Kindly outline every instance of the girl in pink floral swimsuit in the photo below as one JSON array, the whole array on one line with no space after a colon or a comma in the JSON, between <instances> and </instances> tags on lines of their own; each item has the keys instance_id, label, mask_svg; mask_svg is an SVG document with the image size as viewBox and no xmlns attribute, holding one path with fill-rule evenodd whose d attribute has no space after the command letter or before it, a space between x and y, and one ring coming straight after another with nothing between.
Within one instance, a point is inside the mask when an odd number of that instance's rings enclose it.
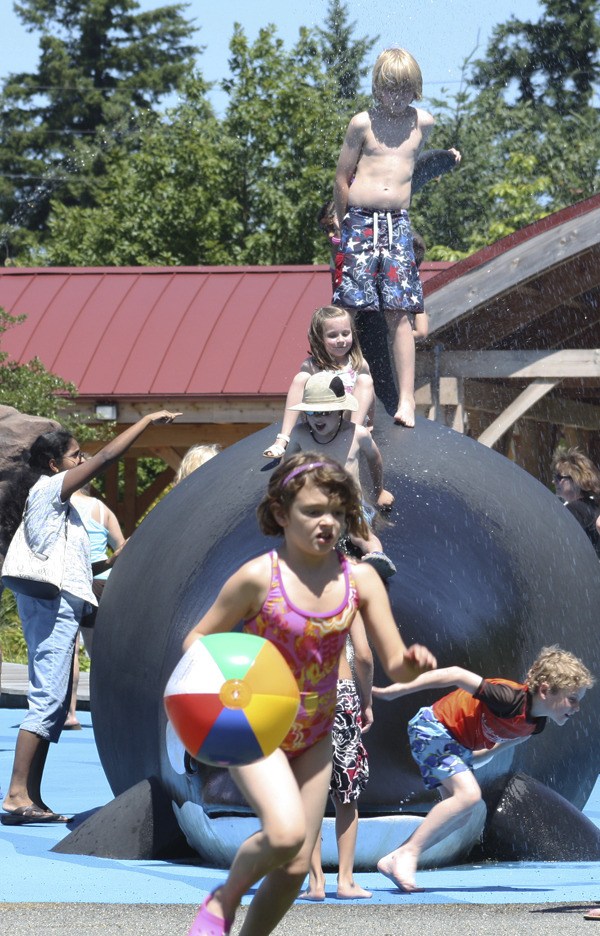
<instances>
[{"instance_id":1,"label":"girl in pink floral swimsuit","mask_svg":"<svg viewBox=\"0 0 600 936\"><path fill-rule=\"evenodd\" d=\"M332 765L331 729L335 707L339 657L356 613L360 611L369 637L388 676L394 681L408 681L437 664L428 649L416 644L407 650L396 627L384 586L376 572L365 563L350 566L334 547L344 529L364 536L361 496L354 481L340 465L328 458L304 452L290 458L272 473L267 493L258 508L259 526L266 535L284 535L282 548L250 560L228 579L211 608L186 638L182 649L187 650L199 636L232 630L242 619L245 629L271 640L286 657L302 694L297 719L282 746L271 755L251 764L229 768L231 775L260 822L260 829L240 846L225 882L206 897L192 925L189 936L227 936L243 895L261 880L244 920L239 936L266 936L277 926L299 893L307 872L326 806Z\"/></svg>"}]
</instances>

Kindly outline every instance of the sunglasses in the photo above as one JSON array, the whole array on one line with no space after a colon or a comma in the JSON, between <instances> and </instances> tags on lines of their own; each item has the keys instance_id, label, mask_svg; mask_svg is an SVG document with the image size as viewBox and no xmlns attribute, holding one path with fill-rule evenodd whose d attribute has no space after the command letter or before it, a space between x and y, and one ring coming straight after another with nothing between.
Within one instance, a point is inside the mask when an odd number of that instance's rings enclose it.
<instances>
[{"instance_id":1,"label":"sunglasses","mask_svg":"<svg viewBox=\"0 0 600 936\"><path fill-rule=\"evenodd\" d=\"M553 475L553 480L556 481L572 480L570 476L566 475L556 474Z\"/></svg>"},{"instance_id":2,"label":"sunglasses","mask_svg":"<svg viewBox=\"0 0 600 936\"><path fill-rule=\"evenodd\" d=\"M338 410L334 410L332 411L305 411L306 415L312 417L326 417L338 412Z\"/></svg>"}]
</instances>

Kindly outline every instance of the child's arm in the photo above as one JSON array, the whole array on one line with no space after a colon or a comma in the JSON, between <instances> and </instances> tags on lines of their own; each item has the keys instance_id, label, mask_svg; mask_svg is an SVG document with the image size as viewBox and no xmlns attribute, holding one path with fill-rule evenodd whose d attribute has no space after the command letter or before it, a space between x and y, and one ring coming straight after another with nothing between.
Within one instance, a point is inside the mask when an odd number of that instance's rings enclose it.
<instances>
[{"instance_id":1,"label":"child's arm","mask_svg":"<svg viewBox=\"0 0 600 936\"><path fill-rule=\"evenodd\" d=\"M450 686L456 686L464 689L472 694L476 692L482 681L481 676L460 667L454 666L424 673L409 682L403 681L383 688L373 687L373 697L389 701L425 689L431 689L446 688Z\"/></svg>"},{"instance_id":2,"label":"child's arm","mask_svg":"<svg viewBox=\"0 0 600 936\"><path fill-rule=\"evenodd\" d=\"M409 682L424 672L434 669L437 665L435 658L427 648L418 644L406 647L400 635L393 616L387 592L377 572L366 563L358 563L352 566L352 571L357 587L359 598L359 605L368 636L387 675L395 682Z\"/></svg>"},{"instance_id":3,"label":"child's arm","mask_svg":"<svg viewBox=\"0 0 600 936\"><path fill-rule=\"evenodd\" d=\"M241 620L250 618L258 612L267 593L271 574L270 568L271 560L269 554L265 554L245 564L226 581L212 606L183 640L183 652L187 651L197 638L209 634L231 631Z\"/></svg>"},{"instance_id":4,"label":"child's arm","mask_svg":"<svg viewBox=\"0 0 600 936\"><path fill-rule=\"evenodd\" d=\"M473 769L478 769L493 759L494 755L506 749L513 747L526 741L531 736L526 736L497 743L490 749L484 749L473 751Z\"/></svg>"},{"instance_id":5,"label":"child's arm","mask_svg":"<svg viewBox=\"0 0 600 936\"><path fill-rule=\"evenodd\" d=\"M370 473L377 505L383 508L391 507L395 499L392 493L383 488L383 464L381 454L370 432L362 427L357 427L360 450L366 458Z\"/></svg>"},{"instance_id":6,"label":"child's arm","mask_svg":"<svg viewBox=\"0 0 600 936\"><path fill-rule=\"evenodd\" d=\"M334 185L334 197L336 216L340 226L347 211L349 188L359 160L369 122L368 114L364 112L354 116L348 126L346 134L338 160Z\"/></svg>"},{"instance_id":7,"label":"child's arm","mask_svg":"<svg viewBox=\"0 0 600 936\"><path fill-rule=\"evenodd\" d=\"M373 656L368 642L364 625L361 616L357 614L350 629L350 636L354 653L354 668L357 687L361 702L362 732L368 731L373 721L372 703L373 663Z\"/></svg>"},{"instance_id":8,"label":"child's arm","mask_svg":"<svg viewBox=\"0 0 600 936\"><path fill-rule=\"evenodd\" d=\"M433 129L435 123L435 119L430 113L419 108L416 108L418 125L421 131L421 141L418 148L417 155L422 151Z\"/></svg>"}]
</instances>

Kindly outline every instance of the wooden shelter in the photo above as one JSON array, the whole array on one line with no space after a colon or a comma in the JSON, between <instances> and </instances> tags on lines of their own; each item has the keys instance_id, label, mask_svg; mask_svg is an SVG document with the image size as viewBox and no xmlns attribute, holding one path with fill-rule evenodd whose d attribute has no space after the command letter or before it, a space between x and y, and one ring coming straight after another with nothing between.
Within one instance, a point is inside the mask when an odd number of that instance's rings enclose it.
<instances>
[{"instance_id":1,"label":"wooden shelter","mask_svg":"<svg viewBox=\"0 0 600 936\"><path fill-rule=\"evenodd\" d=\"M579 444L600 465L600 194L547 217L474 254L431 279L424 288L430 320L430 348L418 356L417 403L429 414L505 453L537 477L548 482L551 453L562 438L568 444Z\"/></svg>"}]
</instances>

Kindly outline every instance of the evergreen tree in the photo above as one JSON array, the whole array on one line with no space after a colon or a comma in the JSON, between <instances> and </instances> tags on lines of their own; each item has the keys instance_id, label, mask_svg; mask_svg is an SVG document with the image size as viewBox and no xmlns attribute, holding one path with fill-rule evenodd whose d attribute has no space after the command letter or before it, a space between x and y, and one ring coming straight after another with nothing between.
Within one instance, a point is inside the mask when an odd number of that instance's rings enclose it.
<instances>
[{"instance_id":1,"label":"evergreen tree","mask_svg":"<svg viewBox=\"0 0 600 936\"><path fill-rule=\"evenodd\" d=\"M348 23L348 6L339 0L329 0L323 28L316 30L319 36L321 53L325 66L335 80L338 97L345 101L357 101L361 93L361 84L370 72L370 65L365 60L379 39L379 36L373 37L354 38L355 22Z\"/></svg>"},{"instance_id":2,"label":"evergreen tree","mask_svg":"<svg viewBox=\"0 0 600 936\"><path fill-rule=\"evenodd\" d=\"M105 148L115 142L135 147L135 113L154 109L163 97L178 87L198 49L189 42L194 27L182 17L182 3L140 13L137 0L20 0L14 8L29 31L40 32L40 60L37 72L13 74L6 79L0 98L0 174L3 180L0 190L0 218L4 224L43 232L48 210L48 194L53 192L67 203L94 204L94 179L102 174ZM4 241L15 232L4 229Z\"/></svg>"},{"instance_id":3,"label":"evergreen tree","mask_svg":"<svg viewBox=\"0 0 600 936\"><path fill-rule=\"evenodd\" d=\"M561 116L582 111L592 104L594 92L600 78L600 0L544 0L545 11L537 23L522 21L513 16L509 21L495 28L485 59L475 63L474 82L480 86L510 92L516 87L519 102L526 102L536 106L550 106Z\"/></svg>"}]
</instances>

